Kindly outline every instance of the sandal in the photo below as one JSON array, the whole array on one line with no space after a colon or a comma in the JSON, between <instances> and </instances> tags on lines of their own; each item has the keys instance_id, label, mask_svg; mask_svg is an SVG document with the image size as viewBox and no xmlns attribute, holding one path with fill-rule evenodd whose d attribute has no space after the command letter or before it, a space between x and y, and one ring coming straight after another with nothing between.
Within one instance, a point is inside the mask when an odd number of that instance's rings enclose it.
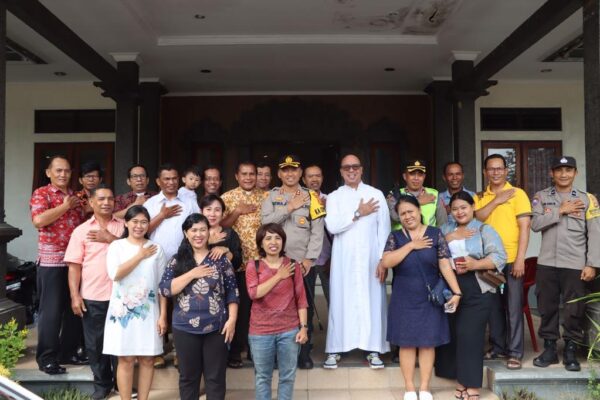
<instances>
[{"instance_id":1,"label":"sandal","mask_svg":"<svg viewBox=\"0 0 600 400\"><path fill-rule=\"evenodd\" d=\"M480 394L469 394L468 391L465 390L466 397L463 399L470 400L479 400L480 396Z\"/></svg>"},{"instance_id":2,"label":"sandal","mask_svg":"<svg viewBox=\"0 0 600 400\"><path fill-rule=\"evenodd\" d=\"M243 363L241 359L230 359L227 364L229 368L236 369L244 368L243 367Z\"/></svg>"},{"instance_id":3,"label":"sandal","mask_svg":"<svg viewBox=\"0 0 600 400\"><path fill-rule=\"evenodd\" d=\"M465 394L469 395L466 388L463 389L455 388L455 393L454 397L457 399L461 400L464 399Z\"/></svg>"},{"instance_id":4,"label":"sandal","mask_svg":"<svg viewBox=\"0 0 600 400\"><path fill-rule=\"evenodd\" d=\"M512 357L510 358L509 358L506 364L507 368L510 370L518 370L522 368L522 365L520 360L516 358Z\"/></svg>"},{"instance_id":5,"label":"sandal","mask_svg":"<svg viewBox=\"0 0 600 400\"><path fill-rule=\"evenodd\" d=\"M496 353L491 350L489 350L484 356L484 360L488 361L493 360L501 360L506 359L509 357L507 355L499 353Z\"/></svg>"}]
</instances>

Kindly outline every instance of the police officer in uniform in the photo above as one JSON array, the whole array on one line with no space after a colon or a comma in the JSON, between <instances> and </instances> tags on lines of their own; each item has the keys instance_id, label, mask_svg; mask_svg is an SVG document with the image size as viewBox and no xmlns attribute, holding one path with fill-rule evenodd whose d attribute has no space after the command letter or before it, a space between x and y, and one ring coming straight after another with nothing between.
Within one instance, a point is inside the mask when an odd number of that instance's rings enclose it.
<instances>
[{"instance_id":1,"label":"police officer in uniform","mask_svg":"<svg viewBox=\"0 0 600 400\"><path fill-rule=\"evenodd\" d=\"M318 195L299 185L302 174L300 159L294 155L286 155L280 160L278 172L278 176L282 182L282 186L273 188L262 203L262 224L277 223L281 225L287 236L285 251L287 256L301 263L304 276L310 273L315 273L312 268L321 251L324 233L324 207L319 208ZM309 322L308 331L309 338L308 342L302 345L298 360L298 367L302 369L313 369L313 362L310 357L312 330L312 316L314 308L314 297L312 293L307 293ZM311 199L313 204L311 209Z\"/></svg>"},{"instance_id":2,"label":"police officer in uniform","mask_svg":"<svg viewBox=\"0 0 600 400\"><path fill-rule=\"evenodd\" d=\"M422 161L416 160L406 165L403 177L407 187L403 188L394 187L388 194L386 198L392 221L392 230L402 229L399 221L399 217L395 209L395 206L400 194L410 194L417 198L419 202L422 216L426 225L436 226L440 226L447 222L447 215L445 207L439 196L438 191L432 188L424 187L424 182L426 175L426 166Z\"/></svg>"},{"instance_id":3,"label":"police officer in uniform","mask_svg":"<svg viewBox=\"0 0 600 400\"><path fill-rule=\"evenodd\" d=\"M576 357L577 343L583 341L583 324L585 316L585 302L567 302L587 294L586 283L596 276L596 268L600 267L600 211L596 197L572 186L577 173L576 161L573 157L565 156L553 160L551 172L554 185L536 193L532 201L533 218L531 226L533 231L542 233L542 239L536 274L536 292L541 319L541 324L538 332L540 337L544 339L544 352L533 360L534 366L543 367L558 363L557 342L559 336L559 308L561 295L564 300L563 313L563 339L565 343L563 354L563 363L567 371L580 371L580 365Z\"/></svg>"}]
</instances>

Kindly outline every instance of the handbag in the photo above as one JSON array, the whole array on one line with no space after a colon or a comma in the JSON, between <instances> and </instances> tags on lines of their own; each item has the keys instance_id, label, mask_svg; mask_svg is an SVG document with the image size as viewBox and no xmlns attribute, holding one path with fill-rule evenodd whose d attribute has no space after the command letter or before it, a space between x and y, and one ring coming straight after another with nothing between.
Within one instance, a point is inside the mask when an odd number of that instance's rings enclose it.
<instances>
[{"instance_id":1,"label":"handbag","mask_svg":"<svg viewBox=\"0 0 600 400\"><path fill-rule=\"evenodd\" d=\"M494 288L497 288L502 285L506 283L506 279L503 273L500 272L495 269L491 270L477 271L477 275L479 279L480 279L487 284ZM482 246L482 250L484 247L482 231L485 224L480 225L480 234Z\"/></svg>"},{"instance_id":2,"label":"handbag","mask_svg":"<svg viewBox=\"0 0 600 400\"><path fill-rule=\"evenodd\" d=\"M419 265L419 270L428 292L428 300L435 306L444 307L444 304L452 297L452 293L449 288L445 280L442 276L438 274L438 279L436 283L432 286L426 279L425 274ZM415 253L419 259L420 260L418 253Z\"/></svg>"}]
</instances>

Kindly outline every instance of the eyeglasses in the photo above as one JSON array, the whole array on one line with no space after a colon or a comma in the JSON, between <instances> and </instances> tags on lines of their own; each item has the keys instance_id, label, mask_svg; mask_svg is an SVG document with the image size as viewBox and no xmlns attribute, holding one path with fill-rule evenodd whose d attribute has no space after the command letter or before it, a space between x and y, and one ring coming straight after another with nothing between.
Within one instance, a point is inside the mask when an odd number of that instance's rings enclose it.
<instances>
[{"instance_id":1,"label":"eyeglasses","mask_svg":"<svg viewBox=\"0 0 600 400\"><path fill-rule=\"evenodd\" d=\"M83 179L88 180L92 180L99 179L100 177L99 175L95 174L91 175L85 175L84 174Z\"/></svg>"},{"instance_id":2,"label":"eyeglasses","mask_svg":"<svg viewBox=\"0 0 600 400\"><path fill-rule=\"evenodd\" d=\"M148 176L145 174L133 174L135 175L130 175L130 179L135 180L144 179Z\"/></svg>"},{"instance_id":3,"label":"eyeglasses","mask_svg":"<svg viewBox=\"0 0 600 400\"><path fill-rule=\"evenodd\" d=\"M347 165L342 165L341 168L343 171L348 172L352 170L358 170L362 167L361 166L360 164L351 164Z\"/></svg>"}]
</instances>

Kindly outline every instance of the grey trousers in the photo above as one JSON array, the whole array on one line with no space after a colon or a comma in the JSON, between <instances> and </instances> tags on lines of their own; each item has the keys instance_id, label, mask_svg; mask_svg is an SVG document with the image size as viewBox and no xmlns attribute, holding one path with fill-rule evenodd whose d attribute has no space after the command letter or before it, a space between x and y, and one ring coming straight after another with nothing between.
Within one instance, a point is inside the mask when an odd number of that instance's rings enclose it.
<instances>
[{"instance_id":1,"label":"grey trousers","mask_svg":"<svg viewBox=\"0 0 600 400\"><path fill-rule=\"evenodd\" d=\"M497 293L494 297L489 323L490 327L490 341L492 345L492 352L499 354L504 354L515 358L522 359L524 352L524 327L523 304L523 278L514 278L511 274L513 266L512 262L505 265L504 273L507 280L502 294Z\"/></svg>"}]
</instances>

